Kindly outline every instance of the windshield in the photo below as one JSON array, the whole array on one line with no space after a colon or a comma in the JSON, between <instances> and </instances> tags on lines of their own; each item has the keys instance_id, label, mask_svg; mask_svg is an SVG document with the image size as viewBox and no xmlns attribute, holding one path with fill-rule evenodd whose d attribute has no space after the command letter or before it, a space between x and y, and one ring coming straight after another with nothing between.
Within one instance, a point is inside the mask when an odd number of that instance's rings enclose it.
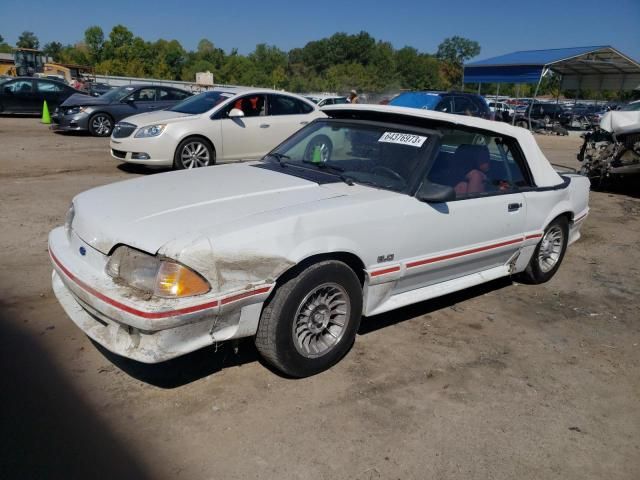
<instances>
[{"instance_id":1,"label":"windshield","mask_svg":"<svg viewBox=\"0 0 640 480\"><path fill-rule=\"evenodd\" d=\"M188 98L176 104L176 105L169 109L171 111L189 114L200 114L210 110L222 102L235 95L233 93L214 91L208 91Z\"/></svg>"},{"instance_id":2,"label":"windshield","mask_svg":"<svg viewBox=\"0 0 640 480\"><path fill-rule=\"evenodd\" d=\"M434 110L440 100L440 96L434 93L414 92L408 92L399 95L390 101L389 105Z\"/></svg>"},{"instance_id":3,"label":"windshield","mask_svg":"<svg viewBox=\"0 0 640 480\"><path fill-rule=\"evenodd\" d=\"M134 87L119 87L108 92L101 96L102 99L110 101L118 101L130 94L134 91Z\"/></svg>"},{"instance_id":4,"label":"windshield","mask_svg":"<svg viewBox=\"0 0 640 480\"><path fill-rule=\"evenodd\" d=\"M279 162L283 167L283 173L296 174L291 167L319 170L335 175L347 183L357 183L404 193L408 192L425 161L430 135L422 131L396 125L375 124L353 121L329 119L317 121L304 128L265 157L268 161Z\"/></svg>"}]
</instances>

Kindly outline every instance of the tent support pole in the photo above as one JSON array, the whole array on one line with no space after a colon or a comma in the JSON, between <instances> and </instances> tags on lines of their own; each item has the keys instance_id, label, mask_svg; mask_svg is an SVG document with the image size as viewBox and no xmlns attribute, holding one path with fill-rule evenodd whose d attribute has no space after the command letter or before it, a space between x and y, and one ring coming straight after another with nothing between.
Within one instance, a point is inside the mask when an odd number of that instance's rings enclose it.
<instances>
[{"instance_id":1,"label":"tent support pole","mask_svg":"<svg viewBox=\"0 0 640 480\"><path fill-rule=\"evenodd\" d=\"M528 115L528 128L531 129L531 113L533 109L542 79L544 76L546 72L544 69L541 73L540 77L535 90L533 100L529 108Z\"/></svg>"},{"instance_id":2,"label":"tent support pole","mask_svg":"<svg viewBox=\"0 0 640 480\"><path fill-rule=\"evenodd\" d=\"M516 100L519 100L520 94L520 84L516 84ZM514 112L512 116L512 125L515 125L515 117L516 119L515 110L515 106L514 108Z\"/></svg>"}]
</instances>

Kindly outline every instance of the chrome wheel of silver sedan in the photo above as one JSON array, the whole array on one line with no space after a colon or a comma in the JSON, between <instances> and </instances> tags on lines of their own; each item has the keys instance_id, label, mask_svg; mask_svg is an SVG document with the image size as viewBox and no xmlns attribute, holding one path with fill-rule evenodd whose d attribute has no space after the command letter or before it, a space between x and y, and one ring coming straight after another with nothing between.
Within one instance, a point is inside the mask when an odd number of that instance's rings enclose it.
<instances>
[{"instance_id":1,"label":"chrome wheel of silver sedan","mask_svg":"<svg viewBox=\"0 0 640 480\"><path fill-rule=\"evenodd\" d=\"M561 257L564 243L564 231L557 225L553 225L545 234L541 241L537 259L540 270L545 273L551 271L556 265Z\"/></svg>"},{"instance_id":2,"label":"chrome wheel of silver sedan","mask_svg":"<svg viewBox=\"0 0 640 480\"><path fill-rule=\"evenodd\" d=\"M315 288L304 297L297 310L293 324L293 334L295 349L303 356L309 358L322 356L332 349L341 339L344 333L346 324L349 318L351 306L348 294L343 287L335 283L325 283Z\"/></svg>"},{"instance_id":3,"label":"chrome wheel of silver sedan","mask_svg":"<svg viewBox=\"0 0 640 480\"><path fill-rule=\"evenodd\" d=\"M102 137L110 135L112 130L113 124L111 119L108 115L102 114L96 114L90 118L89 122L89 130L93 135Z\"/></svg>"},{"instance_id":4,"label":"chrome wheel of silver sedan","mask_svg":"<svg viewBox=\"0 0 640 480\"><path fill-rule=\"evenodd\" d=\"M184 144L180 152L180 160L182 168L187 169L209 166L211 160L211 155L208 146L201 141L195 140Z\"/></svg>"}]
</instances>

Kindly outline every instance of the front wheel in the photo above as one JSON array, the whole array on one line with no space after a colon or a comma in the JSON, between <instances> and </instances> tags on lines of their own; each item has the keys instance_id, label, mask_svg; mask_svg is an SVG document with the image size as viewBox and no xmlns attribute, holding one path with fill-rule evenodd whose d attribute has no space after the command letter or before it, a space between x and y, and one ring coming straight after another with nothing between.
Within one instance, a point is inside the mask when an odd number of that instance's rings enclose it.
<instances>
[{"instance_id":1,"label":"front wheel","mask_svg":"<svg viewBox=\"0 0 640 480\"><path fill-rule=\"evenodd\" d=\"M114 124L113 120L109 115L102 113L98 113L93 115L89 119L89 129L90 133L94 136L101 137L105 137L110 136L113 129Z\"/></svg>"},{"instance_id":2,"label":"front wheel","mask_svg":"<svg viewBox=\"0 0 640 480\"><path fill-rule=\"evenodd\" d=\"M279 286L263 310L255 341L258 350L266 361L282 372L293 377L307 377L326 370L335 364L347 353L354 341L362 313L362 289L359 279L351 268L339 261L323 261L308 267Z\"/></svg>"},{"instance_id":3,"label":"front wheel","mask_svg":"<svg viewBox=\"0 0 640 480\"><path fill-rule=\"evenodd\" d=\"M568 220L563 216L555 219L546 228L541 240L538 244L528 265L525 271L520 274L520 279L525 283L534 284L538 284L546 282L554 276L558 269L562 261L565 254L568 242Z\"/></svg>"},{"instance_id":4,"label":"front wheel","mask_svg":"<svg viewBox=\"0 0 640 480\"><path fill-rule=\"evenodd\" d=\"M209 166L215 164L215 156L213 148L209 142L201 138L187 138L179 144L174 156L174 168L179 169L189 169Z\"/></svg>"}]
</instances>

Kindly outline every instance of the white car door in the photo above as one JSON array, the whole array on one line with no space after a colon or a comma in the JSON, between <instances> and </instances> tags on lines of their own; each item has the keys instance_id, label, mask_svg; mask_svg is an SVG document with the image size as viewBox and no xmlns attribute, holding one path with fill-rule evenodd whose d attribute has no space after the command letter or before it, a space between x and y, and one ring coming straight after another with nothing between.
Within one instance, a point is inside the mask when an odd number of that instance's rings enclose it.
<instances>
[{"instance_id":1,"label":"white car door","mask_svg":"<svg viewBox=\"0 0 640 480\"><path fill-rule=\"evenodd\" d=\"M222 154L218 153L218 159L227 160L250 159L256 159L260 158L279 142L273 139L273 133L269 129L270 123L266 113L266 99L264 94L253 94L240 97L215 116L218 120L222 137ZM244 117L229 118L228 113L233 108L237 108L243 111Z\"/></svg>"},{"instance_id":2,"label":"white car door","mask_svg":"<svg viewBox=\"0 0 640 480\"><path fill-rule=\"evenodd\" d=\"M413 240L405 262L406 274L396 283L395 294L503 265L518 252L523 243L526 220L526 204L524 196L519 189L530 184L513 153L518 151L500 138L484 134L450 130L443 136L438 154L426 177L428 181L453 187L456 191L456 200L440 204L425 203L406 196L402 210L404 229Z\"/></svg>"},{"instance_id":3,"label":"white car door","mask_svg":"<svg viewBox=\"0 0 640 480\"><path fill-rule=\"evenodd\" d=\"M275 147L298 130L316 118L322 115L310 105L296 98L287 95L275 94L268 94L268 128L269 138L273 141L271 149Z\"/></svg>"}]
</instances>

